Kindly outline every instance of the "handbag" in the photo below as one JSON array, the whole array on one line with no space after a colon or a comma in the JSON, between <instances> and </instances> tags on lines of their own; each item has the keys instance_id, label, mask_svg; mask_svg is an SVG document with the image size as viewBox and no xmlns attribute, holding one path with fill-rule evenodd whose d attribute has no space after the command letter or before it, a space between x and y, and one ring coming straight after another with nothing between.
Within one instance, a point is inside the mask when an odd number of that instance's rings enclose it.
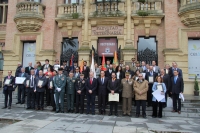
<instances>
[{"instance_id":1,"label":"handbag","mask_svg":"<svg viewBox=\"0 0 200 133\"><path fill-rule=\"evenodd\" d=\"M167 107L173 107L173 101L171 97L168 97L167 100Z\"/></svg>"}]
</instances>

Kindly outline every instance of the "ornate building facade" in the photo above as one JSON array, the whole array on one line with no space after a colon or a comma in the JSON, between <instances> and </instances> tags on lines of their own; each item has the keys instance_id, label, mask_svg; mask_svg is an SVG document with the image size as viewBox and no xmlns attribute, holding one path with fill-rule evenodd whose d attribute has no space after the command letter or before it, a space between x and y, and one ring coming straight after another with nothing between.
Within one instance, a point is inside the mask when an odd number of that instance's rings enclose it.
<instances>
[{"instance_id":1,"label":"ornate building facade","mask_svg":"<svg viewBox=\"0 0 200 133\"><path fill-rule=\"evenodd\" d=\"M193 94L193 89L194 79L189 79L188 74L188 38L200 39L200 0L0 0L0 54L1 72L3 69L3 76L7 75L8 70L15 71L18 62L22 62L23 66L27 66L28 57L32 57L35 61L43 61L46 59L50 59L50 64L54 64L54 59L66 60L70 60L71 54L75 54L75 61L80 62L82 59L90 62L91 58L91 49L95 50L95 58L96 62L100 63L102 58L102 53L104 53L108 59L112 59L116 50L118 54L118 59L123 59L125 64L131 62L131 58L135 57L139 61L145 61L149 64L154 59L162 69L166 63L171 65L171 62L176 61L181 69L182 67L185 86L185 94ZM32 55L25 52L34 52ZM31 44L28 48L25 44Z\"/></svg>"}]
</instances>

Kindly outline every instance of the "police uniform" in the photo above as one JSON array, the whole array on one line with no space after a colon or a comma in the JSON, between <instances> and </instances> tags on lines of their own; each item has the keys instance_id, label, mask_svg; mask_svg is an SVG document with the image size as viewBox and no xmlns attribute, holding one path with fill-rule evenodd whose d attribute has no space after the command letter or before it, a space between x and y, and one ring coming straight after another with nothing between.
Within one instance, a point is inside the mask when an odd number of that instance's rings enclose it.
<instances>
[{"instance_id":1,"label":"police uniform","mask_svg":"<svg viewBox=\"0 0 200 133\"><path fill-rule=\"evenodd\" d=\"M64 113L64 96L65 90L66 80L66 76L62 74L60 76L59 74L55 76L54 80L53 84L54 83L55 90L56 102L56 111L58 114L59 110L59 98L61 102L60 104L61 108L61 112Z\"/></svg>"},{"instance_id":2,"label":"police uniform","mask_svg":"<svg viewBox=\"0 0 200 133\"><path fill-rule=\"evenodd\" d=\"M67 88L66 86L67 90L67 106L68 112L72 111L73 113L74 107L74 98L75 88L75 84L76 78L75 77L69 78L71 77L67 77L67 82L66 80L67 84Z\"/></svg>"},{"instance_id":3,"label":"police uniform","mask_svg":"<svg viewBox=\"0 0 200 133\"><path fill-rule=\"evenodd\" d=\"M80 114L81 113L82 114L84 110L84 103L85 89L85 79L78 78L75 83L76 95L76 113L79 113L79 104L81 108ZM81 91L80 95L78 92L76 92L80 90ZM83 76L83 74L80 74L80 76Z\"/></svg>"}]
</instances>

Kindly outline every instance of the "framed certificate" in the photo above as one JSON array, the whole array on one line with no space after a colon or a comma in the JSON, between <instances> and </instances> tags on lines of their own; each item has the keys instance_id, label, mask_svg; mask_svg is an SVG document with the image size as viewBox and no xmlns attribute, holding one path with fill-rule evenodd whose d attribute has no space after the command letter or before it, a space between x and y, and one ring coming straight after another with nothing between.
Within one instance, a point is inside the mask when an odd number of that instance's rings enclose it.
<instances>
[{"instance_id":1,"label":"framed certificate","mask_svg":"<svg viewBox=\"0 0 200 133\"><path fill-rule=\"evenodd\" d=\"M8 85L10 84L12 79L6 79L5 83L3 84Z\"/></svg>"},{"instance_id":2,"label":"framed certificate","mask_svg":"<svg viewBox=\"0 0 200 133\"><path fill-rule=\"evenodd\" d=\"M114 101L119 102L119 94L118 93L114 93L114 95L111 93L109 93L108 97L109 101Z\"/></svg>"},{"instance_id":3,"label":"framed certificate","mask_svg":"<svg viewBox=\"0 0 200 133\"><path fill-rule=\"evenodd\" d=\"M29 86L29 80L26 80L26 85Z\"/></svg>"},{"instance_id":4,"label":"framed certificate","mask_svg":"<svg viewBox=\"0 0 200 133\"><path fill-rule=\"evenodd\" d=\"M164 91L162 84L157 84L157 90L162 91L160 92Z\"/></svg>"},{"instance_id":5,"label":"framed certificate","mask_svg":"<svg viewBox=\"0 0 200 133\"><path fill-rule=\"evenodd\" d=\"M44 81L40 80L38 82L38 86L42 86L43 82Z\"/></svg>"},{"instance_id":6,"label":"framed certificate","mask_svg":"<svg viewBox=\"0 0 200 133\"><path fill-rule=\"evenodd\" d=\"M149 83L153 83L154 81L154 77L153 76L149 76L148 79Z\"/></svg>"},{"instance_id":7,"label":"framed certificate","mask_svg":"<svg viewBox=\"0 0 200 133\"><path fill-rule=\"evenodd\" d=\"M50 82L50 86L52 89L53 85L52 81L50 81Z\"/></svg>"},{"instance_id":8,"label":"framed certificate","mask_svg":"<svg viewBox=\"0 0 200 133\"><path fill-rule=\"evenodd\" d=\"M24 77L16 77L15 82L17 84L24 84L24 82L26 78Z\"/></svg>"}]
</instances>

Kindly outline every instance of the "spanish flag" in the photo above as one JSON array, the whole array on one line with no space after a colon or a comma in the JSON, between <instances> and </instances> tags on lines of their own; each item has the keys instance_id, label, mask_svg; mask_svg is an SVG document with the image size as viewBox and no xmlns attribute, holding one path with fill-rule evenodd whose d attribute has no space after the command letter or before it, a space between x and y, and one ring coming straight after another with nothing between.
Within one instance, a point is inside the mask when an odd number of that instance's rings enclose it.
<instances>
[{"instance_id":1,"label":"spanish flag","mask_svg":"<svg viewBox=\"0 0 200 133\"><path fill-rule=\"evenodd\" d=\"M117 52L115 51L114 55L113 64L115 64L117 67L118 65Z\"/></svg>"},{"instance_id":2,"label":"spanish flag","mask_svg":"<svg viewBox=\"0 0 200 133\"><path fill-rule=\"evenodd\" d=\"M107 69L106 70L105 57L103 53L102 65L101 70L106 71Z\"/></svg>"},{"instance_id":3,"label":"spanish flag","mask_svg":"<svg viewBox=\"0 0 200 133\"><path fill-rule=\"evenodd\" d=\"M82 73L83 69L83 58L80 64L80 73Z\"/></svg>"}]
</instances>

